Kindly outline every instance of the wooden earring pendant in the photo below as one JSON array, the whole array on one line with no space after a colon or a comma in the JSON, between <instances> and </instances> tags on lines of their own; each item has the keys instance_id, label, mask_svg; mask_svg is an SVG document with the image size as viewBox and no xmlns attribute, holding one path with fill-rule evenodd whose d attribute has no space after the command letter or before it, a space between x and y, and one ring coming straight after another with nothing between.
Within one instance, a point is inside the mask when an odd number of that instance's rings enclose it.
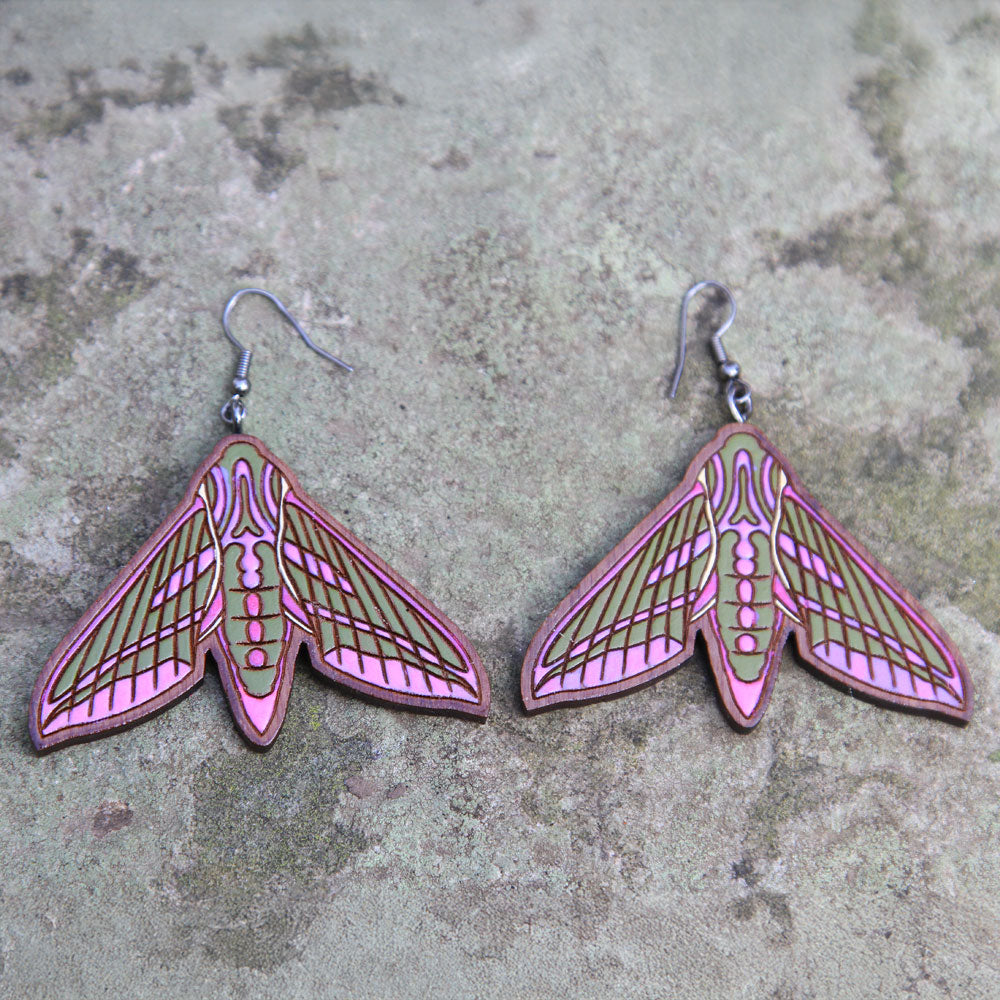
<instances>
[{"instance_id":1,"label":"wooden earring pendant","mask_svg":"<svg viewBox=\"0 0 1000 1000\"><path fill-rule=\"evenodd\" d=\"M240 295L258 293L271 301L312 350L350 371L350 366L315 346L278 298L261 289L241 289L226 303L222 328L241 353L233 393L221 413L235 433L224 437L195 473L183 500L59 645L40 674L31 698L29 726L33 743L41 750L120 729L173 704L203 679L206 652L211 652L239 730L250 743L263 748L273 743L283 723L298 649L305 644L313 668L331 680L377 700L403 706L484 718L490 706L489 682L479 658L464 635L440 611L306 494L293 473L256 438L242 433L251 354L230 334L229 315Z\"/></svg>"},{"instance_id":2,"label":"wooden earring pendant","mask_svg":"<svg viewBox=\"0 0 1000 1000\"><path fill-rule=\"evenodd\" d=\"M708 280L689 288L682 303L678 363L670 396L675 394L684 363L688 304L697 293L710 285L727 295L731 313L711 342L733 422L725 425L694 459L680 485L654 510L568 595L538 630L526 654L522 672L522 697L529 711L614 696L645 685L683 664L691 655L698 632L704 638L722 705L734 725L748 730L759 722L768 704L786 638L794 633L800 658L826 678L877 703L924 711L965 723L972 713L972 686L962 657L939 624L806 490L787 461L760 430L746 423L752 408L749 386L740 378L740 366L728 358L720 339L735 317L735 302L728 288Z\"/></svg>"}]
</instances>

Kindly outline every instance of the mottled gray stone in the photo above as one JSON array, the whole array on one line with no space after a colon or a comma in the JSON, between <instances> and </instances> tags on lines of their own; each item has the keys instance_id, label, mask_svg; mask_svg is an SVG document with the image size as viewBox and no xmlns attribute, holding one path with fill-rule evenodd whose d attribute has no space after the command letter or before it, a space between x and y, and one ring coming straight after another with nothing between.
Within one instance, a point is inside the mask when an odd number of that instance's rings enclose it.
<instances>
[{"instance_id":1,"label":"mottled gray stone","mask_svg":"<svg viewBox=\"0 0 1000 1000\"><path fill-rule=\"evenodd\" d=\"M0 997L646 997L650 998L995 997L1000 966L1000 682L1000 428L1000 8L991 2L468 2L125 3L6 0L0 20L0 303L4 307L0 348L0 789ZM238 329L255 350L249 426L297 471L305 488L452 615L480 649L494 685L494 713L483 726L361 703L300 666L282 735L268 754L250 752L236 734L214 673L181 706L128 732L38 758L26 736L27 695L50 650L173 506L216 437L233 359L216 321L227 294L255 282L283 296L320 343L358 365L349 377L305 353L259 301L240 306ZM698 346L676 402L665 399L680 295L702 276L728 281L741 310L727 343L755 389L758 421L821 500L930 607L965 653L977 687L977 713L968 728L876 708L817 681L787 651L770 710L753 734L737 734L721 719L702 650L675 675L623 700L526 719L519 706L518 666L532 632L567 590L671 488L722 418L710 366Z\"/></svg>"}]
</instances>

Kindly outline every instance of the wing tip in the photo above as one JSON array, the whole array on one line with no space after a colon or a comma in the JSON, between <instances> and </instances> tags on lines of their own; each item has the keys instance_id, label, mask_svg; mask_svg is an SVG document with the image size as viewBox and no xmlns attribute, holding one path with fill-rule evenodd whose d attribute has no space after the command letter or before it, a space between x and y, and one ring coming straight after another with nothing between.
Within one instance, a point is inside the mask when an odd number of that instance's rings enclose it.
<instances>
[{"instance_id":1,"label":"wing tip","mask_svg":"<svg viewBox=\"0 0 1000 1000\"><path fill-rule=\"evenodd\" d=\"M198 649L194 667L186 673L179 683L168 688L158 697L114 716L110 716L101 720L60 726L53 731L45 734L40 723L41 702L44 676L40 677L31 700L28 722L29 735L36 752L42 755L60 747L95 740L117 732L123 732L162 714L189 695L202 681L204 674L204 655L202 649Z\"/></svg>"},{"instance_id":2,"label":"wing tip","mask_svg":"<svg viewBox=\"0 0 1000 1000\"><path fill-rule=\"evenodd\" d=\"M922 698L887 690L873 684L869 684L834 667L817 655L800 626L795 628L797 657L807 670L843 692L874 705L919 715L931 716L956 725L967 725L971 720L974 708L973 686L964 662L943 630L939 634L952 655L952 664L956 678L961 684L961 695L948 688L957 703L953 705L945 701Z\"/></svg>"},{"instance_id":3,"label":"wing tip","mask_svg":"<svg viewBox=\"0 0 1000 1000\"><path fill-rule=\"evenodd\" d=\"M574 704L584 704L591 702L603 700L613 696L605 694L598 694L583 698L579 697L573 698L558 694L537 698L522 693L522 701L527 714L531 715L568 707Z\"/></svg>"},{"instance_id":4,"label":"wing tip","mask_svg":"<svg viewBox=\"0 0 1000 1000\"><path fill-rule=\"evenodd\" d=\"M110 729L95 729L89 728L80 732L80 727L66 727L48 735L42 734L38 729L36 721L33 716L29 721L29 734L36 753L43 756L60 747L80 743L88 742L110 734ZM112 728L128 728L127 724L122 726Z\"/></svg>"},{"instance_id":5,"label":"wing tip","mask_svg":"<svg viewBox=\"0 0 1000 1000\"><path fill-rule=\"evenodd\" d=\"M46 737L39 732L34 714L29 720L29 735L35 751L40 755L44 755L50 752L58 746L64 743L69 742L69 738L58 734Z\"/></svg>"},{"instance_id":6,"label":"wing tip","mask_svg":"<svg viewBox=\"0 0 1000 1000\"><path fill-rule=\"evenodd\" d=\"M464 702L456 702L453 706L445 707L441 709L431 709L431 711L442 711L449 714L453 714L479 722L485 722L489 715L491 707L490 699L487 693L487 698L476 703Z\"/></svg>"},{"instance_id":7,"label":"wing tip","mask_svg":"<svg viewBox=\"0 0 1000 1000\"><path fill-rule=\"evenodd\" d=\"M523 704L526 712L532 714L570 706L576 704L583 704L615 697L627 692L623 690L613 689L609 687L558 689L549 693L537 695L533 681L533 669L522 677L521 694Z\"/></svg>"},{"instance_id":8,"label":"wing tip","mask_svg":"<svg viewBox=\"0 0 1000 1000\"><path fill-rule=\"evenodd\" d=\"M561 699L556 695L539 698L536 698L530 690L522 688L521 695L524 708L527 714L532 714L558 707L567 703L568 699Z\"/></svg>"},{"instance_id":9,"label":"wing tip","mask_svg":"<svg viewBox=\"0 0 1000 1000\"><path fill-rule=\"evenodd\" d=\"M455 716L483 723L489 715L491 708L491 701L488 690L475 702L459 698L414 696L396 692L389 692L369 686L363 687L338 678L335 682L373 704L385 705L389 704L394 708L401 708L431 715Z\"/></svg>"},{"instance_id":10,"label":"wing tip","mask_svg":"<svg viewBox=\"0 0 1000 1000\"><path fill-rule=\"evenodd\" d=\"M937 706L929 704L925 707L921 706L913 706L913 710L934 715L952 724L964 726L971 721L974 707L971 686L967 686L964 697L958 706L953 707L945 704Z\"/></svg>"},{"instance_id":11,"label":"wing tip","mask_svg":"<svg viewBox=\"0 0 1000 1000\"><path fill-rule=\"evenodd\" d=\"M438 695L433 697L411 694L401 691L380 687L348 674L336 672L324 664L322 668L317 666L316 660L311 658L312 664L317 673L336 686L373 705L389 706L434 715L452 715L483 722L489 715L491 708L491 700L489 683L484 674L479 674L480 690L476 700Z\"/></svg>"},{"instance_id":12,"label":"wing tip","mask_svg":"<svg viewBox=\"0 0 1000 1000\"><path fill-rule=\"evenodd\" d=\"M530 679L522 685L521 693L523 706L527 714L535 714L584 704L615 700L642 689L653 685L674 668L673 666L666 670L655 671L655 676L640 675L624 681L592 688L561 690L540 696L536 696L530 686Z\"/></svg>"},{"instance_id":13,"label":"wing tip","mask_svg":"<svg viewBox=\"0 0 1000 1000\"><path fill-rule=\"evenodd\" d=\"M89 723L70 725L61 725L46 734L40 723L40 706L34 703L29 715L28 726L30 739L37 753L44 755L62 746L88 742L108 735L113 731L129 728L142 719L135 718L115 724Z\"/></svg>"}]
</instances>

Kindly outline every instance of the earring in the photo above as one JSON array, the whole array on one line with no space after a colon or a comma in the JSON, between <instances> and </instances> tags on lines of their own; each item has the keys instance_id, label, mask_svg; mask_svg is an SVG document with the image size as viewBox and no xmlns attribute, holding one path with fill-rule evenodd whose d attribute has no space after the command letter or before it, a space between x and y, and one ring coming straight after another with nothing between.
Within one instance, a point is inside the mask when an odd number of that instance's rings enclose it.
<instances>
[{"instance_id":1,"label":"earring","mask_svg":"<svg viewBox=\"0 0 1000 1000\"><path fill-rule=\"evenodd\" d=\"M221 318L224 332L240 353L232 395L220 413L231 429L197 470L182 501L54 651L38 679L31 698L29 732L39 750L119 729L169 706L202 680L206 650L212 653L238 728L249 742L263 748L273 743L284 720L298 649L305 643L314 668L329 679L383 702L483 718L489 713L489 679L469 642L447 617L304 493L293 473L256 438L242 433L251 354L231 334L228 318L241 295L258 293L270 301L312 350L350 372L351 367L315 345L281 302L268 291L248 287L233 294Z\"/></svg>"},{"instance_id":2,"label":"earring","mask_svg":"<svg viewBox=\"0 0 1000 1000\"><path fill-rule=\"evenodd\" d=\"M874 701L967 721L972 712L972 687L961 655L935 619L808 494L785 458L758 429L746 423L752 408L750 389L720 341L736 316L732 292L716 281L701 281L689 289L682 302L677 366L670 395L674 398L685 361L687 313L691 300L706 287L718 289L727 297L731 312L710 341L733 422L725 425L693 460L681 484L594 569L541 626L528 649L522 672L522 696L528 711L622 694L659 678L691 657L696 633L703 634L722 705L737 727L752 728L767 708L785 639L794 632L800 657L823 676Z\"/></svg>"}]
</instances>

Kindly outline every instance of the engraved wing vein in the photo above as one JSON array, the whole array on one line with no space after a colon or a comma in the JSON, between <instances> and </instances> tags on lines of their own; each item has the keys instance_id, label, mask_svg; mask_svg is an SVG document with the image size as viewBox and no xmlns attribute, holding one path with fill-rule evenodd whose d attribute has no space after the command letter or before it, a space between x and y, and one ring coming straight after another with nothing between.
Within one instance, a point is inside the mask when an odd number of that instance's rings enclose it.
<instances>
[{"instance_id":1,"label":"engraved wing vein","mask_svg":"<svg viewBox=\"0 0 1000 1000\"><path fill-rule=\"evenodd\" d=\"M211 548L204 509L199 505L167 532L131 581L125 574L106 605L98 609L54 669L43 700L41 722L43 731L61 714L86 704L90 715L101 692L115 692L118 681L131 680L132 700L125 699L126 708L110 712L115 716L134 704L139 677L152 672L152 689L156 692L175 683L181 666L193 667L197 625L214 572L214 558L206 565L202 555ZM172 664L174 677L159 675Z\"/></svg>"},{"instance_id":2,"label":"engraved wing vein","mask_svg":"<svg viewBox=\"0 0 1000 1000\"><path fill-rule=\"evenodd\" d=\"M371 657L377 662L382 679L371 678L380 687L393 687L391 673L395 663L401 667L406 691L416 694L437 693L432 678L444 683L450 691L456 686L474 697L479 695L472 683L474 676L451 640L405 595L378 574L348 545L294 501L287 506L287 541L296 547L296 560L284 559L285 570L303 601L316 631L318 643L330 663L343 649L357 654L363 664Z\"/></svg>"},{"instance_id":3,"label":"engraved wing vein","mask_svg":"<svg viewBox=\"0 0 1000 1000\"><path fill-rule=\"evenodd\" d=\"M711 533L704 493L699 489L666 516L641 545L626 556L566 617L545 651L533 686L538 693L557 679L559 688L593 687L619 682L626 676L662 665L664 657L652 655L655 640L664 640L663 652L673 651L684 642L691 616L691 608L711 556ZM643 661L636 666L637 650Z\"/></svg>"},{"instance_id":4,"label":"engraved wing vein","mask_svg":"<svg viewBox=\"0 0 1000 1000\"><path fill-rule=\"evenodd\" d=\"M923 618L922 609L910 606L881 568L868 565L794 493L786 499L782 529L792 543L778 548L778 556L798 606L809 645L802 655L824 667L833 667L848 683L857 682L876 689L924 701L940 701L957 706L962 702L961 680L956 666Z\"/></svg>"}]
</instances>

